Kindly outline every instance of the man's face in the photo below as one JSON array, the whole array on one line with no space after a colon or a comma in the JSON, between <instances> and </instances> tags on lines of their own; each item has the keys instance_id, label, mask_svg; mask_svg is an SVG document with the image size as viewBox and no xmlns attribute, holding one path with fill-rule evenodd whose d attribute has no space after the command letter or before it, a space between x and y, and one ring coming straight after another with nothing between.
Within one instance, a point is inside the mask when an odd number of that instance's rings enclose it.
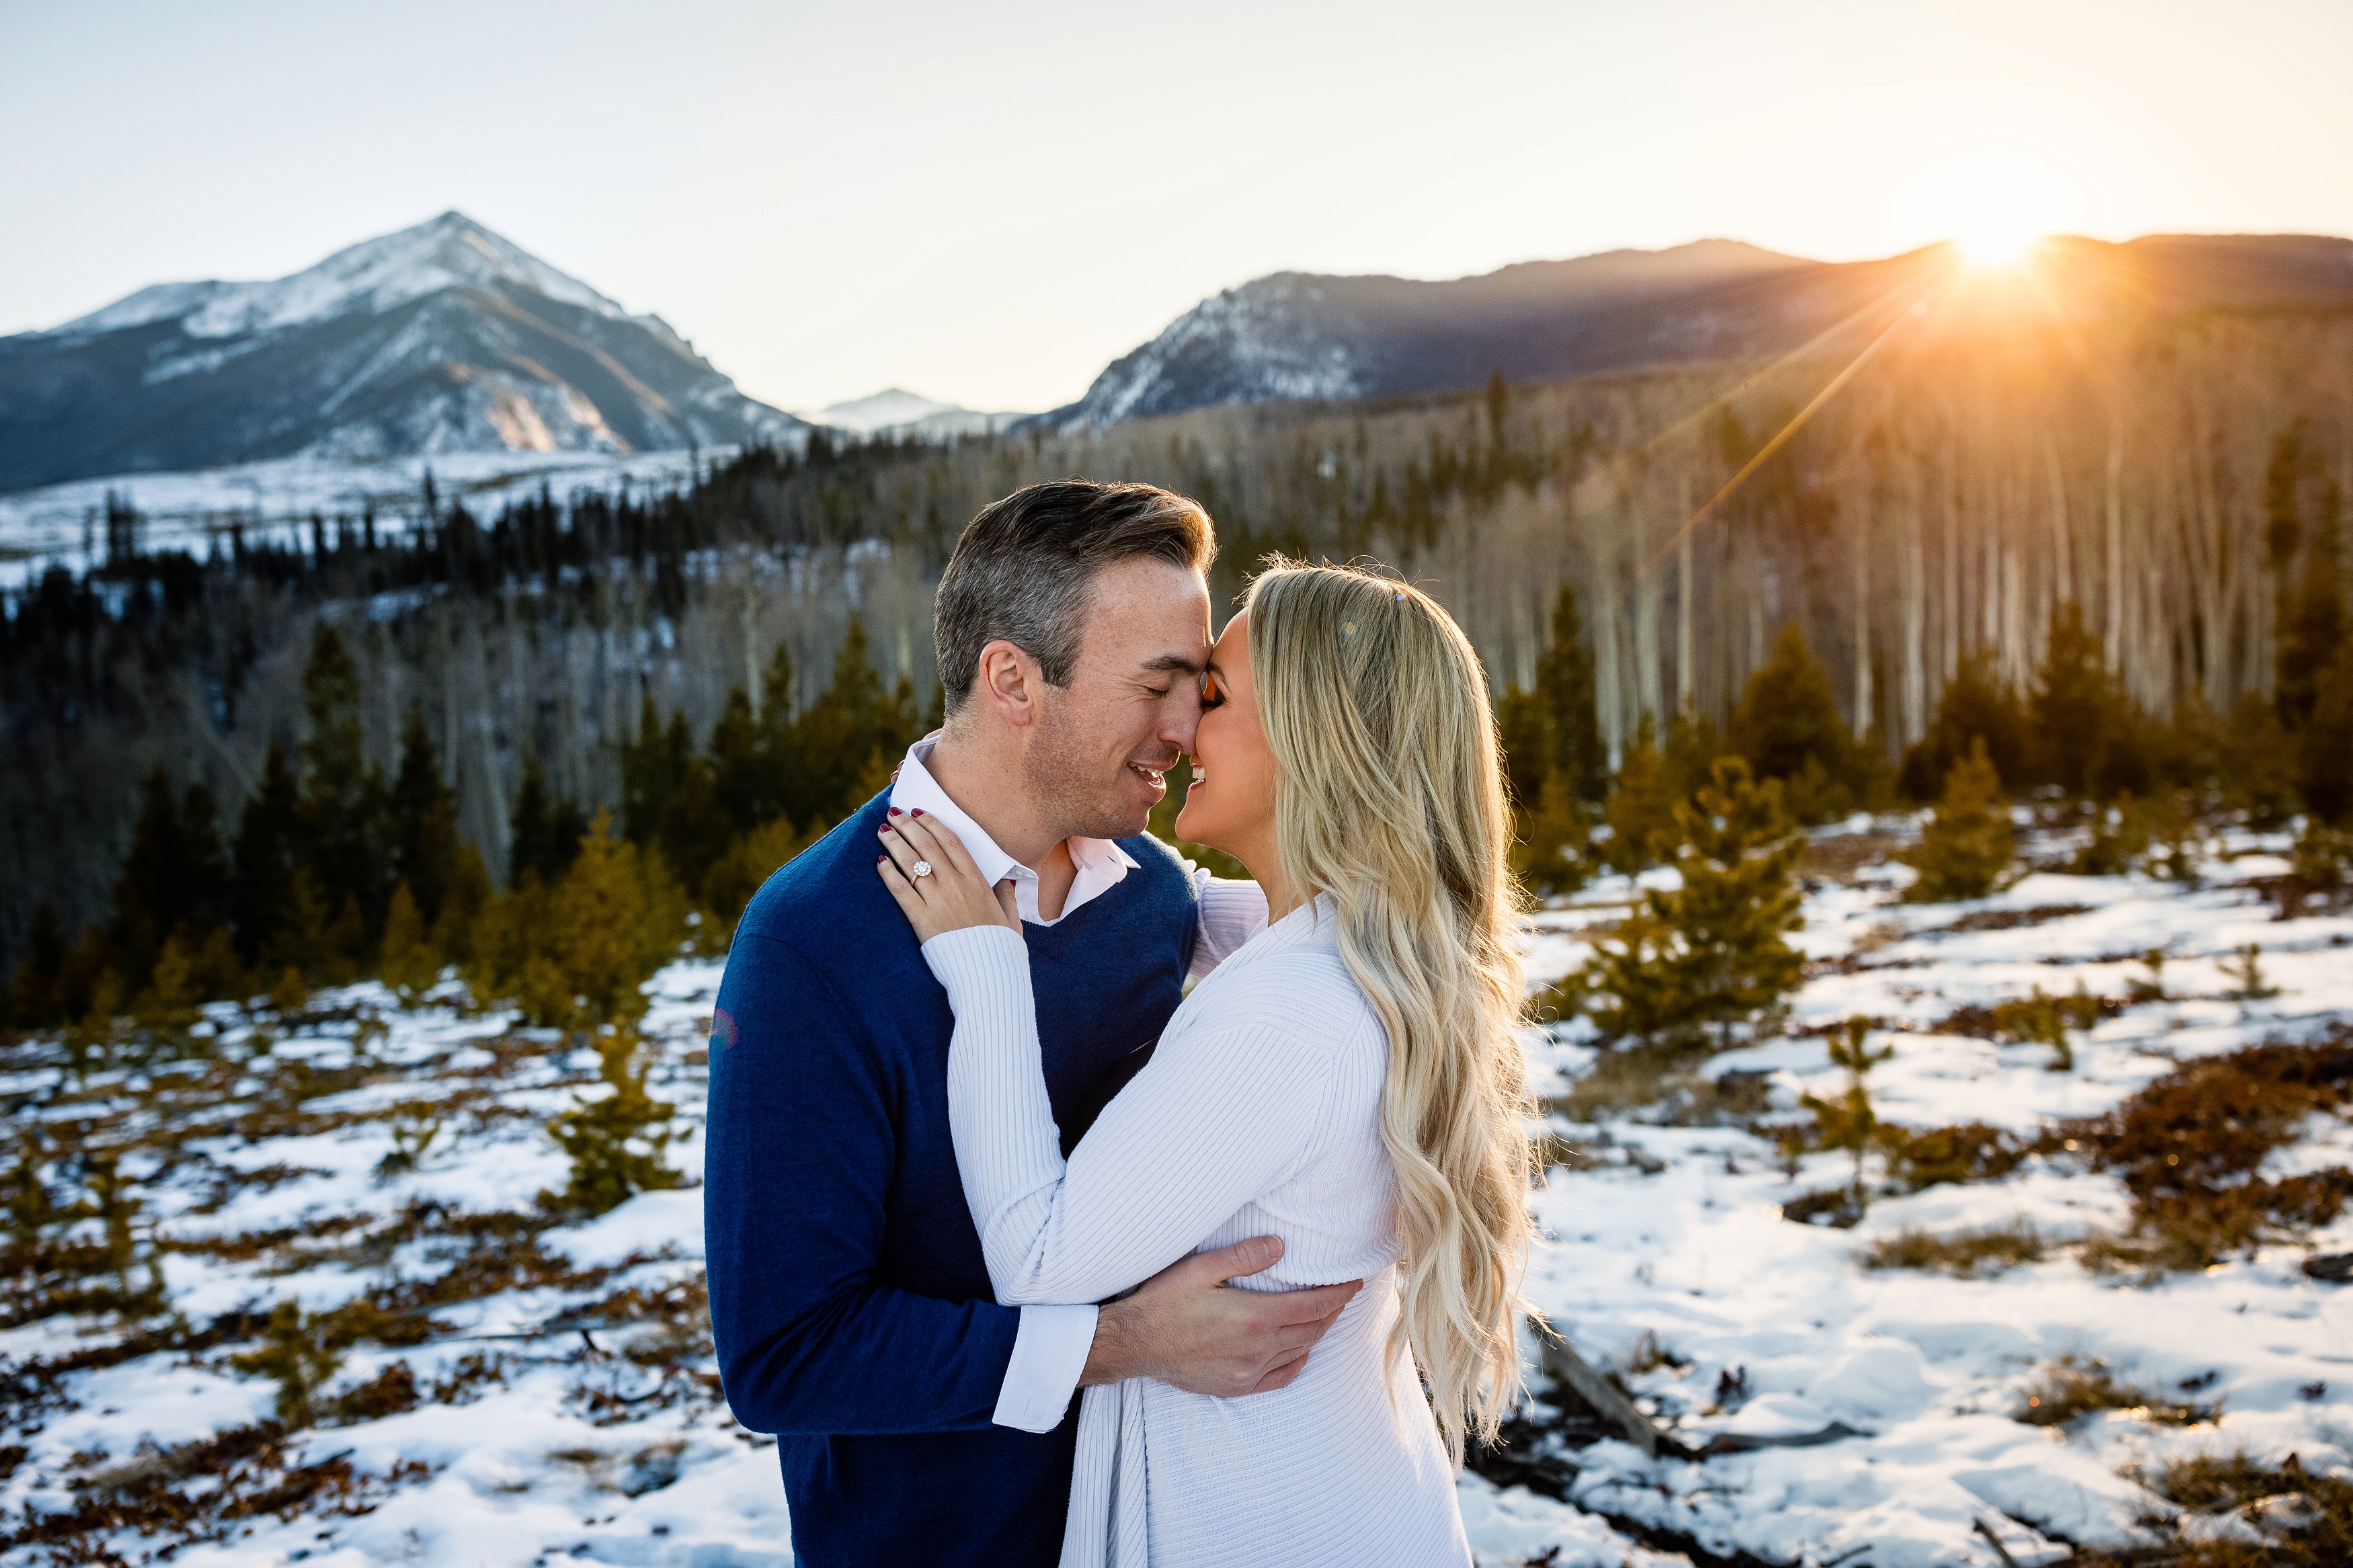
<instances>
[{"instance_id":1,"label":"man's face","mask_svg":"<svg viewBox=\"0 0 2353 1568\"><path fill-rule=\"evenodd\" d=\"M1192 744L1200 715L1198 679L1210 646L1208 590L1200 574L1155 560L1137 557L1103 567L1092 580L1082 642L1068 688L1044 687L1041 719L1026 754L1027 788L1059 837L1113 838L1144 832L1149 812L1166 792L1163 775Z\"/></svg>"}]
</instances>

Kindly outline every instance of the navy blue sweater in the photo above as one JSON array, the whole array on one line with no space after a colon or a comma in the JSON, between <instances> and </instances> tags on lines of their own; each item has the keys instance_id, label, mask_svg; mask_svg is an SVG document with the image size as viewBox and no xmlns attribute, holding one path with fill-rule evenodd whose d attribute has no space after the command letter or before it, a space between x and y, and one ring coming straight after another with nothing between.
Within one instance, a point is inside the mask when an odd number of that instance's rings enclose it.
<instances>
[{"instance_id":1,"label":"navy blue sweater","mask_svg":"<svg viewBox=\"0 0 2353 1568\"><path fill-rule=\"evenodd\" d=\"M1018 1309L997 1305L955 1167L944 1079L954 1016L907 923L873 870L887 796L881 796L767 880L739 922L713 1016L706 1174L706 1244L712 1312L725 1394L746 1427L777 1434L797 1560L807 1568L897 1563L1051 1566L1060 1555L1076 1421L1040 1436L990 1424L1018 1329ZM1196 932L1196 889L1180 858L1155 839L1121 841L1140 868L1053 926L1026 928L1048 1084L1059 1119L1119 1057L1156 1037L1177 1005Z\"/></svg>"}]
</instances>

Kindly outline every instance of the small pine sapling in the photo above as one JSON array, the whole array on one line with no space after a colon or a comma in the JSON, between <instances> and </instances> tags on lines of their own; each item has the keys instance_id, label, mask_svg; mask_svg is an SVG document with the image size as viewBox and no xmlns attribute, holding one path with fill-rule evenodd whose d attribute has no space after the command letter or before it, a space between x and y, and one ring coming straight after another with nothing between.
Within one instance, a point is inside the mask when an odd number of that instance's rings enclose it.
<instances>
[{"instance_id":1,"label":"small pine sapling","mask_svg":"<svg viewBox=\"0 0 2353 1568\"><path fill-rule=\"evenodd\" d=\"M1657 743L1653 721L1646 712L1620 767L1604 811L1610 831L1603 852L1614 871L1633 876L1672 857L1679 836L1674 812L1677 798L1667 763Z\"/></svg>"},{"instance_id":2,"label":"small pine sapling","mask_svg":"<svg viewBox=\"0 0 2353 1568\"><path fill-rule=\"evenodd\" d=\"M146 1258L146 1282L135 1287L132 1279L140 1251L133 1224L145 1205L136 1193L134 1181L121 1173L119 1152L85 1155L85 1165L92 1199L90 1208L104 1227L106 1257L116 1282L118 1305L125 1317L136 1318L157 1310L167 1297L161 1265L151 1240Z\"/></svg>"},{"instance_id":3,"label":"small pine sapling","mask_svg":"<svg viewBox=\"0 0 2353 1568\"><path fill-rule=\"evenodd\" d=\"M393 1147L380 1159L374 1173L380 1182L417 1170L444 1128L446 1119L439 1108L427 1101L408 1101L397 1107L386 1127Z\"/></svg>"},{"instance_id":4,"label":"small pine sapling","mask_svg":"<svg viewBox=\"0 0 2353 1568\"><path fill-rule=\"evenodd\" d=\"M1866 1152L1874 1145L1885 1142L1893 1129L1883 1129L1868 1094L1866 1079L1870 1070L1894 1056L1893 1044L1874 1050L1868 1046L1869 1020L1860 1016L1850 1018L1841 1033L1828 1037L1830 1061L1846 1073L1846 1090L1834 1100L1826 1100L1807 1092L1799 1103L1815 1113L1820 1147L1848 1151L1852 1157L1852 1202L1858 1212L1867 1206L1868 1195L1864 1176Z\"/></svg>"},{"instance_id":5,"label":"small pine sapling","mask_svg":"<svg viewBox=\"0 0 2353 1568\"><path fill-rule=\"evenodd\" d=\"M596 1039L602 1085L609 1091L595 1099L582 1098L551 1127L552 1135L573 1163L568 1184L562 1194L542 1192L539 1201L549 1209L594 1216L607 1212L640 1192L681 1186L684 1177L664 1163L663 1151L681 1135L670 1124L676 1106L652 1098L646 1085L649 1064L641 1059L635 1030L622 1025L608 1029Z\"/></svg>"},{"instance_id":6,"label":"small pine sapling","mask_svg":"<svg viewBox=\"0 0 2353 1568\"><path fill-rule=\"evenodd\" d=\"M1995 890L2015 855L2014 827L2000 792L2000 782L1982 736L1972 737L1969 753L1947 774L1944 792L1932 819L1923 829L1920 844L1899 858L1920 873L1905 896L1908 901L1935 902L1979 898Z\"/></svg>"},{"instance_id":7,"label":"small pine sapling","mask_svg":"<svg viewBox=\"0 0 2353 1568\"><path fill-rule=\"evenodd\" d=\"M1513 868L1525 888L1539 895L1573 893L1589 879L1590 868L1586 851L1592 826L1588 808L1569 792L1557 771L1546 776L1535 809L1517 813Z\"/></svg>"},{"instance_id":8,"label":"small pine sapling","mask_svg":"<svg viewBox=\"0 0 2353 1568\"><path fill-rule=\"evenodd\" d=\"M1688 1044L1701 1043L1712 1026L1720 1048L1731 1046L1735 1026L1757 1019L1799 985L1804 957L1785 938L1802 927L1801 899L1791 874L1805 844L1782 810L1778 783L1756 784L1744 760L1725 757L1714 764L1712 784L1673 812L1683 840L1675 856L1683 885L1673 891L1647 890L1643 904L1584 968L1578 985L1600 997L1591 1015L1604 1034Z\"/></svg>"},{"instance_id":9,"label":"small pine sapling","mask_svg":"<svg viewBox=\"0 0 2353 1568\"><path fill-rule=\"evenodd\" d=\"M2331 827L2316 817L2309 819L2294 847L2291 871L2286 890L2298 910L2307 899L2333 910L2353 901L2353 828Z\"/></svg>"},{"instance_id":10,"label":"small pine sapling","mask_svg":"<svg viewBox=\"0 0 2353 1568\"><path fill-rule=\"evenodd\" d=\"M290 1019L304 1011L308 1004L308 990L302 974L297 967L290 964L282 967L268 995L269 1006L281 1022Z\"/></svg>"},{"instance_id":11,"label":"small pine sapling","mask_svg":"<svg viewBox=\"0 0 2353 1568\"><path fill-rule=\"evenodd\" d=\"M2147 810L2127 794L2113 807L2094 805L2089 840L2078 853L2070 868L2074 874L2088 876L2123 876L2134 868L2148 853L2152 832Z\"/></svg>"},{"instance_id":12,"label":"small pine sapling","mask_svg":"<svg viewBox=\"0 0 2353 1568\"><path fill-rule=\"evenodd\" d=\"M2152 845L2145 862L2150 873L2165 879L2192 884L2199 880L2199 858L2203 837L2181 790L2165 788L2153 797L2144 814Z\"/></svg>"},{"instance_id":13,"label":"small pine sapling","mask_svg":"<svg viewBox=\"0 0 2353 1568\"><path fill-rule=\"evenodd\" d=\"M315 1399L343 1363L342 1347L335 1342L333 1314L304 1314L298 1301L285 1299L274 1307L261 1335L263 1345L255 1351L235 1354L229 1359L233 1369L248 1376L266 1376L279 1384L275 1411L280 1423L291 1430L306 1426L313 1421Z\"/></svg>"},{"instance_id":14,"label":"small pine sapling","mask_svg":"<svg viewBox=\"0 0 2353 1568\"><path fill-rule=\"evenodd\" d=\"M380 978L407 1004L412 1005L438 982L441 965L439 955L433 946L416 900L405 879L395 887L385 919L379 967Z\"/></svg>"},{"instance_id":15,"label":"small pine sapling","mask_svg":"<svg viewBox=\"0 0 2353 1568\"><path fill-rule=\"evenodd\" d=\"M2235 988L2227 994L2232 999L2242 1001L2267 1000L2280 995L2280 989L2268 984L2260 965L2261 945L2251 942L2238 949L2235 962L2226 960L2220 965L2226 975L2237 982Z\"/></svg>"},{"instance_id":16,"label":"small pine sapling","mask_svg":"<svg viewBox=\"0 0 2353 1568\"><path fill-rule=\"evenodd\" d=\"M2069 1029L2087 1029L2100 1018L2100 1004L2078 983L2074 994L2059 997L2048 996L2038 984L2028 997L2000 1004L1994 1012L1995 1026L2020 1043L2039 1043L2051 1047L2054 1057L2045 1065L2050 1071L2073 1071L2075 1066Z\"/></svg>"}]
</instances>

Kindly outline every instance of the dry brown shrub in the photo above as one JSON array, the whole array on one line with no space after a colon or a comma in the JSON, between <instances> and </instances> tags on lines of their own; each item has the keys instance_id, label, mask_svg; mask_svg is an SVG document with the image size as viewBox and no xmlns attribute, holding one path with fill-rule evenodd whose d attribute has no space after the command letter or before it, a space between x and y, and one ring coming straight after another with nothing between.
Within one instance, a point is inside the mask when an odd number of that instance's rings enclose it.
<instances>
[{"instance_id":1,"label":"dry brown shrub","mask_svg":"<svg viewBox=\"0 0 2353 1568\"><path fill-rule=\"evenodd\" d=\"M2278 1180L2255 1174L2267 1154L2297 1140L2305 1119L2315 1111L2339 1110L2353 1092L2353 1026L2337 1024L2324 1040L2307 1044L2272 1042L2184 1064L2150 1083L2106 1115L2064 1124L2045 1138L2045 1145L2081 1151L2089 1164L2117 1175L2134 1202L2134 1225L2126 1236L2096 1238L2084 1248L2086 1265L2104 1269L2137 1269L2150 1273L2201 1268L2271 1239L2287 1238L2332 1221L2353 1193L2353 1172L2338 1166Z\"/></svg>"},{"instance_id":2,"label":"dry brown shrub","mask_svg":"<svg viewBox=\"0 0 2353 1568\"><path fill-rule=\"evenodd\" d=\"M1870 1270L1898 1268L1942 1272L1959 1278L1983 1278L2022 1264L2042 1261L2047 1246L2032 1225L2021 1219L2008 1226L1958 1231L1940 1236L1910 1227L1877 1240L1858 1256L1858 1262Z\"/></svg>"}]
</instances>

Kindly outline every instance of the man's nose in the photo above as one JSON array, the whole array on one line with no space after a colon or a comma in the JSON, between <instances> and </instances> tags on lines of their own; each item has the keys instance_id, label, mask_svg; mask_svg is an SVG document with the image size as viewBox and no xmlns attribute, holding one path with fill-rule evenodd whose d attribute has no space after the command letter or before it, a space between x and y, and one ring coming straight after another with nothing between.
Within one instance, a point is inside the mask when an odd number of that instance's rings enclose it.
<instances>
[{"instance_id":1,"label":"man's nose","mask_svg":"<svg viewBox=\"0 0 2353 1568\"><path fill-rule=\"evenodd\" d=\"M1170 703L1164 710L1164 722L1158 736L1179 751L1190 754L1194 749L1202 711L1198 689L1188 686L1180 686L1178 693L1172 693Z\"/></svg>"}]
</instances>

